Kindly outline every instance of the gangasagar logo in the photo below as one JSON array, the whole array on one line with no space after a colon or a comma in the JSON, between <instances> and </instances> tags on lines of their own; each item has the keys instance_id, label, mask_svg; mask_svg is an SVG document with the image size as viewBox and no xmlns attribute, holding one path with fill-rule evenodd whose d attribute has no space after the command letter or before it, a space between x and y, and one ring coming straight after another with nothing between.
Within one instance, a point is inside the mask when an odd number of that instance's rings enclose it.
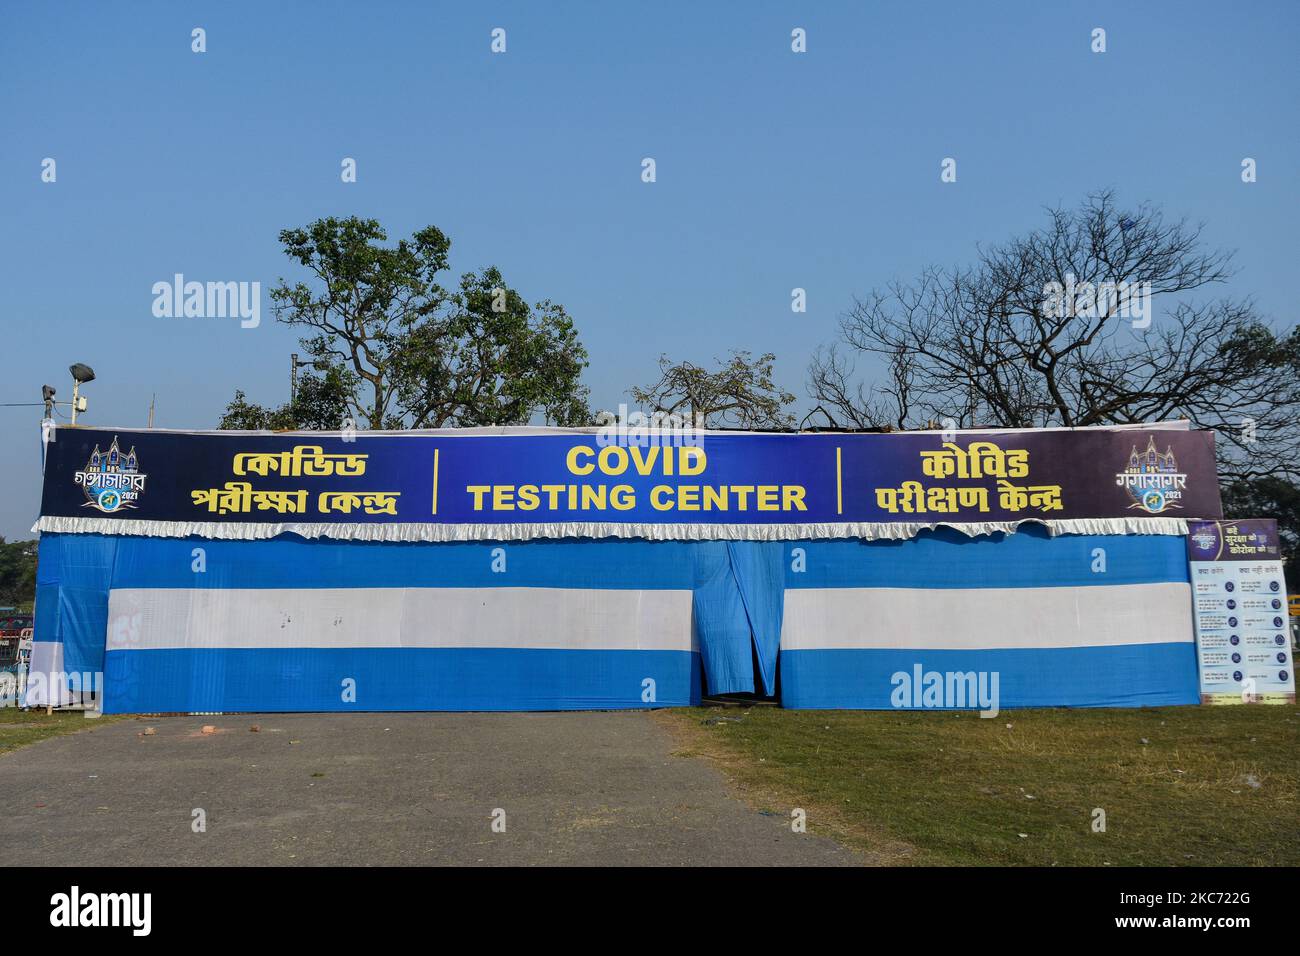
<instances>
[{"instance_id":1,"label":"gangasagar logo","mask_svg":"<svg viewBox=\"0 0 1300 956\"><path fill-rule=\"evenodd\" d=\"M1118 474L1116 484L1125 489L1132 501L1129 509L1141 509L1151 514L1157 514L1173 509L1182 509L1180 502L1186 489L1187 474L1180 472L1171 445L1163 454L1158 452L1154 440L1154 436L1150 436L1146 449L1140 453L1133 447L1126 469Z\"/></svg>"},{"instance_id":2,"label":"gangasagar logo","mask_svg":"<svg viewBox=\"0 0 1300 956\"><path fill-rule=\"evenodd\" d=\"M1197 550L1204 553L1217 555L1220 549L1220 536L1217 526L1212 524L1202 526L1189 537Z\"/></svg>"},{"instance_id":3,"label":"gangasagar logo","mask_svg":"<svg viewBox=\"0 0 1300 956\"><path fill-rule=\"evenodd\" d=\"M103 451L96 445L84 470L76 472L74 476L75 483L82 487L87 499L84 507L93 507L105 513L113 513L120 510L136 508L139 499L145 489L147 475L139 471L139 463L134 446L125 454L121 453L116 435L107 451Z\"/></svg>"}]
</instances>

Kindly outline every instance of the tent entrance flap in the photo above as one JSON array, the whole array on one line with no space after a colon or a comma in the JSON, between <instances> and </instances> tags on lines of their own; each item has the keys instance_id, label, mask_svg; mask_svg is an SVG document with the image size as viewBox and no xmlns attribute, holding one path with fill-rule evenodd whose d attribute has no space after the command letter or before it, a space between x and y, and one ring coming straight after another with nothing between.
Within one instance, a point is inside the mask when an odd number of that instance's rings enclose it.
<instances>
[{"instance_id":1,"label":"tent entrance flap","mask_svg":"<svg viewBox=\"0 0 1300 956\"><path fill-rule=\"evenodd\" d=\"M784 603L784 543L742 541L700 543L697 550L696 581L693 598L696 632L707 689L710 694L751 693L774 696L776 692L776 671Z\"/></svg>"}]
</instances>

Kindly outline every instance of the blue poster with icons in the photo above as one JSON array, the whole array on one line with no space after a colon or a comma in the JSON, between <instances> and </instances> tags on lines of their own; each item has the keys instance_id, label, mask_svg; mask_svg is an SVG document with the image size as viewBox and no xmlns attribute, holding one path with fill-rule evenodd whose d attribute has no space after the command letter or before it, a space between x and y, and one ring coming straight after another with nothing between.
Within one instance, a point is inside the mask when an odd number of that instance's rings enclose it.
<instances>
[{"instance_id":1,"label":"blue poster with icons","mask_svg":"<svg viewBox=\"0 0 1300 956\"><path fill-rule=\"evenodd\" d=\"M1202 703L1295 703L1294 665L1289 630L1287 595L1276 522L1271 519L1245 519L1237 521L1189 521L1188 547Z\"/></svg>"}]
</instances>

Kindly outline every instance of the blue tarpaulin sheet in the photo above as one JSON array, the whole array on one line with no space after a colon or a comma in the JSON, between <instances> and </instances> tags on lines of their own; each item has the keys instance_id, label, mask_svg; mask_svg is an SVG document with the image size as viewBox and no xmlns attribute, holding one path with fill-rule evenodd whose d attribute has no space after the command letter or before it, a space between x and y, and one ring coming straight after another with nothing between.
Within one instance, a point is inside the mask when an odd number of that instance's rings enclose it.
<instances>
[{"instance_id":1,"label":"blue tarpaulin sheet","mask_svg":"<svg viewBox=\"0 0 1300 956\"><path fill-rule=\"evenodd\" d=\"M680 706L698 702L702 692L776 694L787 707L915 708L978 705L980 688L997 690L999 707L1160 705L1198 700L1184 539L1166 535L1049 535L1035 530L974 538L943 529L902 541L670 542L627 540L438 543L305 540L289 534L272 540L242 541L46 533L41 542L33 671L103 671L105 709L111 712L306 710L541 710ZM930 694L936 683L950 690L954 675L970 680L968 700Z\"/></svg>"}]
</instances>

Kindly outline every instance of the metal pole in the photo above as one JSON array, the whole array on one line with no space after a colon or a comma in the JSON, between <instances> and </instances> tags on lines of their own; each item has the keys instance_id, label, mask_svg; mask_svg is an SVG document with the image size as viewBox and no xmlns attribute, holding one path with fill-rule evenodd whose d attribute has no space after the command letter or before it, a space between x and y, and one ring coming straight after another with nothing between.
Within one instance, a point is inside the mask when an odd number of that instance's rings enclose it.
<instances>
[{"instance_id":1,"label":"metal pole","mask_svg":"<svg viewBox=\"0 0 1300 956\"><path fill-rule=\"evenodd\" d=\"M296 369L298 365L298 355L294 352L291 356L291 405L296 401Z\"/></svg>"},{"instance_id":2,"label":"metal pole","mask_svg":"<svg viewBox=\"0 0 1300 956\"><path fill-rule=\"evenodd\" d=\"M79 383L75 378L74 381L72 401L71 424L75 427L77 415L79 390Z\"/></svg>"}]
</instances>

